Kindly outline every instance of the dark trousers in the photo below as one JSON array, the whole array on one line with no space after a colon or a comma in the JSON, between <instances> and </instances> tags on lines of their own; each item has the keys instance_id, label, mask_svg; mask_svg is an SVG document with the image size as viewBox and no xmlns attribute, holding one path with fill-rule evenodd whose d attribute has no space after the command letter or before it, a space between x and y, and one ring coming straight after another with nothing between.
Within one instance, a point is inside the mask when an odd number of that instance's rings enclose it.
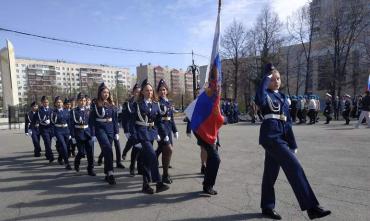
<instances>
[{"instance_id":1,"label":"dark trousers","mask_svg":"<svg viewBox=\"0 0 370 221\"><path fill-rule=\"evenodd\" d=\"M295 154L290 151L288 144L282 140L272 145L263 145L265 151L265 156L264 171L263 176L262 185L261 208L275 208L275 195L274 186L281 166L290 184L299 203L301 210L306 210L315 207L319 204L315 196L307 179L303 169L300 164Z\"/></svg>"},{"instance_id":2,"label":"dark trousers","mask_svg":"<svg viewBox=\"0 0 370 221\"><path fill-rule=\"evenodd\" d=\"M109 171L113 171L113 153L112 149L113 137L115 135L111 134L108 134L102 129L97 128L96 131L96 137L98 141L101 148L102 153L104 158L104 173L107 174L108 174Z\"/></svg>"},{"instance_id":3,"label":"dark trousers","mask_svg":"<svg viewBox=\"0 0 370 221\"><path fill-rule=\"evenodd\" d=\"M326 118L326 123L329 123L332 119L332 115L329 113L324 113L324 115Z\"/></svg>"},{"instance_id":4,"label":"dark trousers","mask_svg":"<svg viewBox=\"0 0 370 221\"><path fill-rule=\"evenodd\" d=\"M116 163L120 163L122 158L121 157L121 151L120 144L119 140L113 139L114 147L115 147L116 159ZM104 156L103 151L101 151L101 152L98 158L99 158L99 161L103 161L102 160Z\"/></svg>"},{"instance_id":5,"label":"dark trousers","mask_svg":"<svg viewBox=\"0 0 370 221\"><path fill-rule=\"evenodd\" d=\"M159 171L158 164L158 160L155 152L153 147L153 143L149 141L141 141L142 149L140 155L140 156L142 163L143 183L146 184L150 182L161 182L161 177Z\"/></svg>"},{"instance_id":6,"label":"dark trousers","mask_svg":"<svg viewBox=\"0 0 370 221\"><path fill-rule=\"evenodd\" d=\"M308 115L310 119L310 124L315 124L316 120L316 115L315 110L311 109L308 111Z\"/></svg>"},{"instance_id":7,"label":"dark trousers","mask_svg":"<svg viewBox=\"0 0 370 221\"><path fill-rule=\"evenodd\" d=\"M41 131L40 133L44 143L45 149L45 155L48 161L49 160L54 160L54 156L51 147L51 143L52 135L51 131L47 130L48 131Z\"/></svg>"},{"instance_id":8,"label":"dark trousers","mask_svg":"<svg viewBox=\"0 0 370 221\"><path fill-rule=\"evenodd\" d=\"M337 120L339 119L339 110L334 110L334 119Z\"/></svg>"},{"instance_id":9,"label":"dark trousers","mask_svg":"<svg viewBox=\"0 0 370 221\"><path fill-rule=\"evenodd\" d=\"M32 135L31 136L34 148L34 153L35 155L39 155L41 151L40 140L40 134L39 132L35 130L30 130L32 131Z\"/></svg>"},{"instance_id":10,"label":"dark trousers","mask_svg":"<svg viewBox=\"0 0 370 221\"><path fill-rule=\"evenodd\" d=\"M219 167L221 161L220 159L216 145L211 145L204 142L202 142L202 147L204 147L207 152L207 159L205 173L203 184L203 186L208 187L213 187L215 184Z\"/></svg>"},{"instance_id":11,"label":"dark trousers","mask_svg":"<svg viewBox=\"0 0 370 221\"><path fill-rule=\"evenodd\" d=\"M127 141L123 151L122 154L124 156L126 156L128 152L129 150L130 152L130 150L136 142L136 140L130 137Z\"/></svg>"},{"instance_id":12,"label":"dark trousers","mask_svg":"<svg viewBox=\"0 0 370 221\"><path fill-rule=\"evenodd\" d=\"M132 148L131 155L130 169L135 169L135 165L137 161L137 166L139 174L140 173L142 173L142 163L140 155L141 151L141 148L135 147L135 146Z\"/></svg>"},{"instance_id":13,"label":"dark trousers","mask_svg":"<svg viewBox=\"0 0 370 221\"><path fill-rule=\"evenodd\" d=\"M66 165L69 164L68 155L68 150L69 138L69 134L65 134L55 133L55 136L57 139L59 151L58 151L63 160Z\"/></svg>"},{"instance_id":14,"label":"dark trousers","mask_svg":"<svg viewBox=\"0 0 370 221\"><path fill-rule=\"evenodd\" d=\"M294 123L296 122L297 114L297 109L292 108L290 112L293 124Z\"/></svg>"},{"instance_id":15,"label":"dark trousers","mask_svg":"<svg viewBox=\"0 0 370 221\"><path fill-rule=\"evenodd\" d=\"M77 166L81 165L80 164L80 161L83 155L84 156L86 152L86 154L88 165L87 170L90 171L94 168L94 150L93 143L91 140L87 140L81 141L83 140L77 140L77 146L78 152L75 158L74 164Z\"/></svg>"},{"instance_id":16,"label":"dark trousers","mask_svg":"<svg viewBox=\"0 0 370 221\"><path fill-rule=\"evenodd\" d=\"M345 120L347 125L349 124L350 120L350 112L348 109L347 111L343 111L342 115Z\"/></svg>"}]
</instances>

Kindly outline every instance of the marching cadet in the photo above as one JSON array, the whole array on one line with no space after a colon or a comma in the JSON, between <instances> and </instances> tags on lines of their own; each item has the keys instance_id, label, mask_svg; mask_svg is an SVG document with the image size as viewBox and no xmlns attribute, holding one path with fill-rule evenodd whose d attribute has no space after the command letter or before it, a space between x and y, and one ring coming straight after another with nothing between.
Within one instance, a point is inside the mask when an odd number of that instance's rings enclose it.
<instances>
[{"instance_id":1,"label":"marching cadet","mask_svg":"<svg viewBox=\"0 0 370 221\"><path fill-rule=\"evenodd\" d=\"M38 106L35 101L30 104L31 109L25 116L25 132L26 136L30 136L32 139L32 140L34 147L34 157L40 157L41 155L40 139L39 124L38 125L35 121L35 115L37 114Z\"/></svg>"},{"instance_id":2,"label":"marching cadet","mask_svg":"<svg viewBox=\"0 0 370 221\"><path fill-rule=\"evenodd\" d=\"M163 129L160 120L161 116L158 104L151 85L145 78L141 85L140 95L138 101L134 103L133 108L132 115L130 118L130 134L135 137L142 147L140 157L142 161L143 183L142 192L153 195L154 191L150 186L150 182L156 182L156 192L160 192L168 190L170 187L163 183L159 172L157 156L153 148L153 144L154 140L160 141L161 139L158 133L159 129L163 135Z\"/></svg>"},{"instance_id":3,"label":"marching cadet","mask_svg":"<svg viewBox=\"0 0 370 221\"><path fill-rule=\"evenodd\" d=\"M141 148L141 145L137 145L136 146L137 142L135 138L136 137L131 134L130 135L129 126L130 118L132 115L133 105L134 103L138 98L140 94L140 88L138 84L135 84L132 90L132 95L130 99L123 104L122 115L122 122L121 122L127 141L124 149L122 155L122 159L126 159L127 152L132 148L131 155L130 170L130 174L131 176L135 176L135 166L137 160L139 166L140 164L139 156ZM141 170L138 165L139 174Z\"/></svg>"},{"instance_id":4,"label":"marching cadet","mask_svg":"<svg viewBox=\"0 0 370 221\"><path fill-rule=\"evenodd\" d=\"M162 153L162 161L163 173L162 180L164 183L171 184L172 180L168 172L172 155L173 150L173 146L172 133L177 140L179 135L174 119L173 112L173 108L171 103L168 99L169 90L167 85L165 81L161 79L158 84L157 91L159 98L159 106L161 117L160 122L162 130L158 131L161 139L158 143L158 148L156 151L157 159Z\"/></svg>"},{"instance_id":5,"label":"marching cadet","mask_svg":"<svg viewBox=\"0 0 370 221\"><path fill-rule=\"evenodd\" d=\"M68 144L68 156L71 157L71 156L75 157L76 145L71 142L71 139ZM65 98L63 104L64 109L68 111L69 112L71 111L72 107L72 100L71 100L67 98Z\"/></svg>"},{"instance_id":6,"label":"marching cadet","mask_svg":"<svg viewBox=\"0 0 370 221\"><path fill-rule=\"evenodd\" d=\"M332 98L331 94L327 93L326 94L326 100L324 112L324 116L326 117L326 121L325 124L329 124L332 119L333 110L332 105Z\"/></svg>"},{"instance_id":7,"label":"marching cadet","mask_svg":"<svg viewBox=\"0 0 370 221\"><path fill-rule=\"evenodd\" d=\"M364 96L361 101L361 113L359 117L358 121L355 125L355 129L356 127L358 129L361 123L363 123L363 120L365 120L368 126L369 129L370 127L370 92L368 91L366 91Z\"/></svg>"},{"instance_id":8,"label":"marching cadet","mask_svg":"<svg viewBox=\"0 0 370 221\"><path fill-rule=\"evenodd\" d=\"M72 143L77 145L78 152L75 158L74 163L74 168L78 173L80 170L80 161L82 157L86 153L88 163L87 172L88 170L88 175L93 176L97 176L93 169L94 167L94 150L92 138L90 129L88 124L89 120L90 111L86 109L86 99L83 94L79 93L77 97L77 107L72 110L70 116L70 130L72 138Z\"/></svg>"},{"instance_id":9,"label":"marching cadet","mask_svg":"<svg viewBox=\"0 0 370 221\"><path fill-rule=\"evenodd\" d=\"M264 170L262 184L262 189L261 202L262 214L273 219L281 219L281 217L275 210L275 194L274 187L280 168L282 168L293 190L302 211L306 210L310 219L320 218L329 215L331 212L320 207L318 202L305 175L304 171L295 154L297 150L297 146L292 128L292 122L286 97L283 93L279 92L281 81L279 73L272 64L268 64L265 69L266 73L259 88L256 93L256 102L260 107L264 115L264 120L260 129L260 133L259 142L265 150L265 157Z\"/></svg>"},{"instance_id":10,"label":"marching cadet","mask_svg":"<svg viewBox=\"0 0 370 221\"><path fill-rule=\"evenodd\" d=\"M347 94L345 94L344 97L345 98L344 102L342 115L346 122L345 125L349 125L350 119L351 106L351 102L350 100L351 96Z\"/></svg>"},{"instance_id":11,"label":"marching cadet","mask_svg":"<svg viewBox=\"0 0 370 221\"><path fill-rule=\"evenodd\" d=\"M65 168L66 170L70 170L72 169L69 163L68 156L68 145L71 139L71 137L69 129L69 119L70 121L69 111L63 108L63 102L61 98L62 97L57 96L54 101L54 105L55 109L53 111L50 118L52 123L54 134L56 138L58 145L59 149L59 153L63 160L64 160Z\"/></svg>"},{"instance_id":12,"label":"marching cadet","mask_svg":"<svg viewBox=\"0 0 370 221\"><path fill-rule=\"evenodd\" d=\"M39 128L40 134L43 140L45 148L45 154L46 158L49 162L50 163L54 161L54 156L51 148L51 144L53 135L53 129L50 120L52 110L49 106L49 102L46 96L42 96L41 100L42 106L38 109L37 114L34 115L34 120L35 124L39 124Z\"/></svg>"},{"instance_id":13,"label":"marching cadet","mask_svg":"<svg viewBox=\"0 0 370 221\"><path fill-rule=\"evenodd\" d=\"M113 154L112 149L113 139L119 140L119 131L117 115L115 111L114 103L111 96L110 91L107 86L102 82L98 89L98 93L96 101L92 103L90 112L89 123L93 142L94 141L98 141L100 146L103 153L104 161L104 165L105 181L111 185L115 185L116 183L113 171Z\"/></svg>"},{"instance_id":14,"label":"marching cadet","mask_svg":"<svg viewBox=\"0 0 370 221\"><path fill-rule=\"evenodd\" d=\"M239 113L240 115L239 111L238 102L235 100L233 104L235 105L233 105L234 107L234 114L233 119L234 117L234 122L237 123L239 122Z\"/></svg>"}]
</instances>

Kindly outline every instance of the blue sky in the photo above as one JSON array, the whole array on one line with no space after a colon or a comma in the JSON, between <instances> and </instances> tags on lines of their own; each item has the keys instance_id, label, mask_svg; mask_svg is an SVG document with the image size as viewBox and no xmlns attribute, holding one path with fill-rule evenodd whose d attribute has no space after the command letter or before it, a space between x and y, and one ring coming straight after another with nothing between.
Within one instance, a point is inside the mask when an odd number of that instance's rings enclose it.
<instances>
[{"instance_id":1,"label":"blue sky","mask_svg":"<svg viewBox=\"0 0 370 221\"><path fill-rule=\"evenodd\" d=\"M217 0L65 0L0 0L1 5L0 22L0 27L54 37L109 46L149 50L183 52L191 52L192 48L196 53L210 56L217 9ZM54 42L31 37L27 37L5 32L0 32L0 48L5 46L5 39L11 40L15 47L16 57L25 57L54 60L59 59L76 62L100 64L128 67L135 73L135 67L141 63L145 64L149 63L185 69L191 62L191 55L163 55L119 52L105 49L99 49ZM253 25L261 9L268 3L274 10L278 11L281 19L285 21L287 16L304 4L307 0L223 0L223 7L221 21L223 29L235 19L244 22L248 28ZM200 65L208 64L208 59L196 56L196 63Z\"/></svg>"}]
</instances>

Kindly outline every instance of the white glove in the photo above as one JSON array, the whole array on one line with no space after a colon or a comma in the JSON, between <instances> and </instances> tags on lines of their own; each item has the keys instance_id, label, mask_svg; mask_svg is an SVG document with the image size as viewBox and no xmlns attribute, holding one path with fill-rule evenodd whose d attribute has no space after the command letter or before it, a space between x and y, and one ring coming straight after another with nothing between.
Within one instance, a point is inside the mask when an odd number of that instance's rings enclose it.
<instances>
[{"instance_id":1,"label":"white glove","mask_svg":"<svg viewBox=\"0 0 370 221\"><path fill-rule=\"evenodd\" d=\"M32 136L28 133L25 133L26 136Z\"/></svg>"},{"instance_id":2,"label":"white glove","mask_svg":"<svg viewBox=\"0 0 370 221\"><path fill-rule=\"evenodd\" d=\"M50 124L50 120L45 120L45 124Z\"/></svg>"},{"instance_id":3,"label":"white glove","mask_svg":"<svg viewBox=\"0 0 370 221\"><path fill-rule=\"evenodd\" d=\"M165 136L164 141L167 141L165 142L169 141L169 136Z\"/></svg>"},{"instance_id":4,"label":"white glove","mask_svg":"<svg viewBox=\"0 0 370 221\"><path fill-rule=\"evenodd\" d=\"M70 140L73 138L70 136L67 138Z\"/></svg>"},{"instance_id":5,"label":"white glove","mask_svg":"<svg viewBox=\"0 0 370 221\"><path fill-rule=\"evenodd\" d=\"M191 133L187 133L187 137L190 138L192 137Z\"/></svg>"},{"instance_id":6,"label":"white glove","mask_svg":"<svg viewBox=\"0 0 370 221\"><path fill-rule=\"evenodd\" d=\"M28 132L29 136L32 136L32 131L31 130Z\"/></svg>"},{"instance_id":7,"label":"white glove","mask_svg":"<svg viewBox=\"0 0 370 221\"><path fill-rule=\"evenodd\" d=\"M115 140L119 140L119 134L115 134Z\"/></svg>"},{"instance_id":8,"label":"white glove","mask_svg":"<svg viewBox=\"0 0 370 221\"><path fill-rule=\"evenodd\" d=\"M177 131L174 135L175 139L179 139L179 133Z\"/></svg>"},{"instance_id":9,"label":"white glove","mask_svg":"<svg viewBox=\"0 0 370 221\"><path fill-rule=\"evenodd\" d=\"M57 141L57 138L55 136L51 138L54 139L52 140Z\"/></svg>"},{"instance_id":10,"label":"white glove","mask_svg":"<svg viewBox=\"0 0 370 221\"><path fill-rule=\"evenodd\" d=\"M296 154L298 150L298 148L294 149L290 149L292 153Z\"/></svg>"},{"instance_id":11,"label":"white glove","mask_svg":"<svg viewBox=\"0 0 370 221\"><path fill-rule=\"evenodd\" d=\"M97 140L96 136L94 136L90 139L94 142L98 141Z\"/></svg>"},{"instance_id":12,"label":"white glove","mask_svg":"<svg viewBox=\"0 0 370 221\"><path fill-rule=\"evenodd\" d=\"M129 139L131 135L130 133L125 133L126 138Z\"/></svg>"},{"instance_id":13,"label":"white glove","mask_svg":"<svg viewBox=\"0 0 370 221\"><path fill-rule=\"evenodd\" d=\"M72 144L76 144L77 143L75 138L70 139L72 140Z\"/></svg>"},{"instance_id":14,"label":"white glove","mask_svg":"<svg viewBox=\"0 0 370 221\"><path fill-rule=\"evenodd\" d=\"M160 141L161 139L159 135L157 135L157 141Z\"/></svg>"},{"instance_id":15,"label":"white glove","mask_svg":"<svg viewBox=\"0 0 370 221\"><path fill-rule=\"evenodd\" d=\"M272 74L268 75L267 77L271 79L272 78Z\"/></svg>"}]
</instances>

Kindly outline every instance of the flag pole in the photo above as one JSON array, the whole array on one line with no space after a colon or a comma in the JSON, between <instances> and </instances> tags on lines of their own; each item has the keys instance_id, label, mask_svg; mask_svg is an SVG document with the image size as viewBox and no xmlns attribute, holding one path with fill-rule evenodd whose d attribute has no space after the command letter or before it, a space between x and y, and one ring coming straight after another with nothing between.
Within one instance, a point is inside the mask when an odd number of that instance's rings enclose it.
<instances>
[{"instance_id":1,"label":"flag pole","mask_svg":"<svg viewBox=\"0 0 370 221\"><path fill-rule=\"evenodd\" d=\"M219 14L221 10L221 0L219 0L218 11Z\"/></svg>"}]
</instances>

